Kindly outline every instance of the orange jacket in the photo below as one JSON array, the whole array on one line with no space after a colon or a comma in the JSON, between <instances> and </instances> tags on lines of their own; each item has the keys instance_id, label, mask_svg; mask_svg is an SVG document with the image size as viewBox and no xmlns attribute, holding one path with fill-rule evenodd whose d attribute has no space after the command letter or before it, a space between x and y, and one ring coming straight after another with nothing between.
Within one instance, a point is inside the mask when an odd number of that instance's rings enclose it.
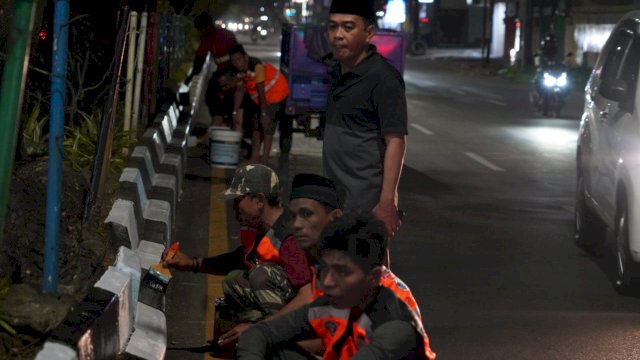
<instances>
[{"instance_id":1,"label":"orange jacket","mask_svg":"<svg viewBox=\"0 0 640 360\"><path fill-rule=\"evenodd\" d=\"M351 335L343 341L339 353L333 348L337 339L346 331L349 324L349 310L339 310L334 308L324 307L329 309L318 310L313 307L309 315L310 325L322 340L326 350L323 359L328 360L338 360L349 359L358 351L358 344L367 344L367 335L371 330L366 328L361 321L352 322ZM429 339L424 328L419 307L408 286L384 266L380 285L390 291L406 305L412 317L412 324L422 339L420 348L416 350L416 358L433 360L437 356L430 348ZM318 287L317 277L315 273L312 282L313 301L325 293ZM330 331L333 327L335 323L335 331Z\"/></svg>"},{"instance_id":2,"label":"orange jacket","mask_svg":"<svg viewBox=\"0 0 640 360\"><path fill-rule=\"evenodd\" d=\"M245 72L242 78L244 84L245 90L250 96L255 103L259 103L259 97L255 74L255 66L260 64L264 67L265 75L264 86L265 96L267 104L275 104L280 102L288 96L289 92L289 87L286 79L282 73L270 64L260 63L256 58L250 58L249 71Z\"/></svg>"},{"instance_id":3,"label":"orange jacket","mask_svg":"<svg viewBox=\"0 0 640 360\"><path fill-rule=\"evenodd\" d=\"M282 264L279 252L282 242L279 238L276 237L273 229L271 229L258 241L251 244L245 255L245 263L250 269L257 264L267 262L279 264Z\"/></svg>"}]
</instances>

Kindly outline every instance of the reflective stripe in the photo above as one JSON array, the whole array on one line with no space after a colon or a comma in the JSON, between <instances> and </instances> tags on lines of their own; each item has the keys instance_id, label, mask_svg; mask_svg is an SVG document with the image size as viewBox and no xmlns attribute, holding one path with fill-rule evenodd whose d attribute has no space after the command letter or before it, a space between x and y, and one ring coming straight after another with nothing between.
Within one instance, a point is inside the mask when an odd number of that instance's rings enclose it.
<instances>
[{"instance_id":1,"label":"reflective stripe","mask_svg":"<svg viewBox=\"0 0 640 360\"><path fill-rule=\"evenodd\" d=\"M280 71L270 64L262 64L265 73L264 86L264 91L265 99L267 104L275 104L280 102L285 99L289 94L289 86L285 77L281 75ZM255 73L250 70L245 73L245 75L240 77L243 81L245 85L245 91L255 103L259 103L259 95L255 78Z\"/></svg>"},{"instance_id":2,"label":"reflective stripe","mask_svg":"<svg viewBox=\"0 0 640 360\"><path fill-rule=\"evenodd\" d=\"M317 307L311 307L309 310L309 320L321 319L324 318L331 317L344 319L348 319L350 311L349 309L337 309L331 306L319 306Z\"/></svg>"},{"instance_id":3,"label":"reflective stripe","mask_svg":"<svg viewBox=\"0 0 640 360\"><path fill-rule=\"evenodd\" d=\"M276 75L270 80L268 84L265 85L264 90L265 93L271 89L279 78L281 74L280 71L276 70ZM251 97L253 100L257 100L259 94L257 93L253 94L252 93ZM266 66L265 68L265 74L266 72Z\"/></svg>"}]
</instances>

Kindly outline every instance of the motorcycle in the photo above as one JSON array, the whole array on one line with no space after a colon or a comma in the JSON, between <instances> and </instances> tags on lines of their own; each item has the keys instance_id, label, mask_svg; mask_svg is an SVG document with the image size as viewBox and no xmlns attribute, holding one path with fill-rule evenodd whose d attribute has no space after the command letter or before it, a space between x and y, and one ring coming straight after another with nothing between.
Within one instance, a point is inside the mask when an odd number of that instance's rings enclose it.
<instances>
[{"instance_id":1,"label":"motorcycle","mask_svg":"<svg viewBox=\"0 0 640 360\"><path fill-rule=\"evenodd\" d=\"M539 113L545 116L558 117L564 105L565 99L568 94L569 86L569 80L566 69L564 65L554 64L550 64L539 68L534 79L534 87L530 95L530 101Z\"/></svg>"},{"instance_id":2,"label":"motorcycle","mask_svg":"<svg viewBox=\"0 0 640 360\"><path fill-rule=\"evenodd\" d=\"M255 44L259 41L258 40L264 41L267 39L268 31L268 30L260 26L259 26L252 28L250 36L252 43Z\"/></svg>"}]
</instances>

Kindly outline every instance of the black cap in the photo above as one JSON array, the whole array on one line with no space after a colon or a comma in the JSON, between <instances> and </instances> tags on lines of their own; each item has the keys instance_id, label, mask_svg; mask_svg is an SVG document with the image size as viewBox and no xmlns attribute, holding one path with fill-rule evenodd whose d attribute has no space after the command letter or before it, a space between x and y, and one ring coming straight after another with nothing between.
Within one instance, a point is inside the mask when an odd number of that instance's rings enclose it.
<instances>
[{"instance_id":1,"label":"black cap","mask_svg":"<svg viewBox=\"0 0 640 360\"><path fill-rule=\"evenodd\" d=\"M366 20L371 20L375 19L374 0L333 0L330 9L329 14L343 14L358 15L362 17Z\"/></svg>"},{"instance_id":2,"label":"black cap","mask_svg":"<svg viewBox=\"0 0 640 360\"><path fill-rule=\"evenodd\" d=\"M290 200L301 198L306 198L318 201L334 209L340 209L342 208L334 182L327 178L319 175L308 173L302 173L295 176L292 182L292 188L290 196Z\"/></svg>"}]
</instances>

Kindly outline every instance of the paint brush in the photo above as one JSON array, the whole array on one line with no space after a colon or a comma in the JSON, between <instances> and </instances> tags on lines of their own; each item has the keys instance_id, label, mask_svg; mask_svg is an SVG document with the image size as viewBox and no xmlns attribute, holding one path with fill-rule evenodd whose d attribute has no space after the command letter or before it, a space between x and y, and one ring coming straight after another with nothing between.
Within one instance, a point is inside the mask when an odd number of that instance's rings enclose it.
<instances>
[{"instance_id":1,"label":"paint brush","mask_svg":"<svg viewBox=\"0 0 640 360\"><path fill-rule=\"evenodd\" d=\"M167 290L169 282L172 276L170 270L162 266L162 262L172 258L177 252L179 248L179 242L175 242L170 247L163 255L160 262L156 264L152 264L142 280L139 295L139 301L162 311L164 311L164 296Z\"/></svg>"}]
</instances>

